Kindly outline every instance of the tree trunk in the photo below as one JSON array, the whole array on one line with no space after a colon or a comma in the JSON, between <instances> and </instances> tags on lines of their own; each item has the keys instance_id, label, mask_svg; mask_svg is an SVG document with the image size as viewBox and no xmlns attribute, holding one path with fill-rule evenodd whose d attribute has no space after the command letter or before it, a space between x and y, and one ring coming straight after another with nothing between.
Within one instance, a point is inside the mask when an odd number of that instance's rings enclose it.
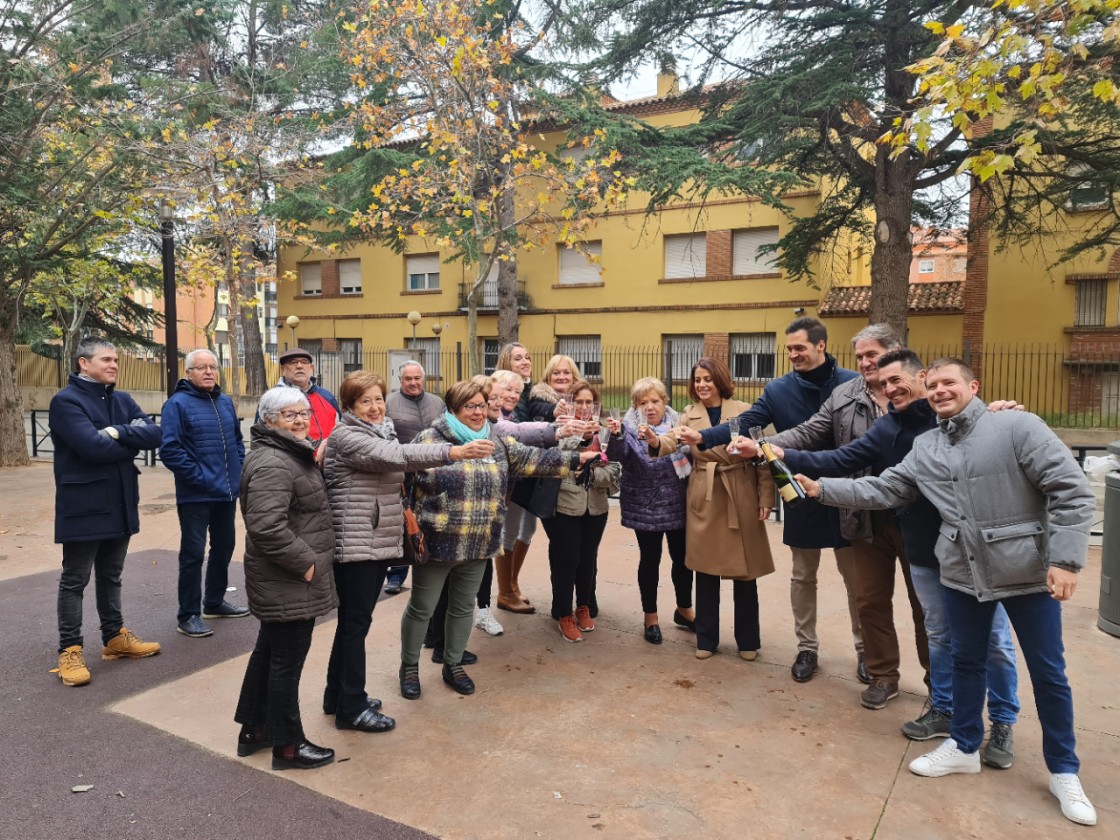
<instances>
[{"instance_id":1,"label":"tree trunk","mask_svg":"<svg viewBox=\"0 0 1120 840\"><path fill-rule=\"evenodd\" d=\"M497 280L498 304L498 339L501 346L518 341L519 335L519 314L517 288L518 272L515 254L510 253L510 259L500 261ZM502 230L513 230L515 226L515 210L513 189L506 189L499 199L499 225Z\"/></svg>"},{"instance_id":2,"label":"tree trunk","mask_svg":"<svg viewBox=\"0 0 1120 840\"><path fill-rule=\"evenodd\" d=\"M23 416L22 396L18 386L15 361L15 320L14 313L5 312L0 327L0 467L21 466L29 464Z\"/></svg>"},{"instance_id":3,"label":"tree trunk","mask_svg":"<svg viewBox=\"0 0 1120 840\"><path fill-rule=\"evenodd\" d=\"M230 351L230 379L228 392L235 400L241 393L239 368L241 357L239 342L241 317L240 312L241 304L240 285L232 255L232 243L227 236L224 240L224 246L226 269L226 285L229 302L227 308L227 339Z\"/></svg>"},{"instance_id":4,"label":"tree trunk","mask_svg":"<svg viewBox=\"0 0 1120 840\"><path fill-rule=\"evenodd\" d=\"M869 322L887 324L897 330L905 344L907 336L909 274L912 257L910 229L912 215L913 169L905 155L890 160L889 149L881 148L877 153L876 169L875 212L875 244L871 261L871 301L869 311Z\"/></svg>"},{"instance_id":5,"label":"tree trunk","mask_svg":"<svg viewBox=\"0 0 1120 840\"><path fill-rule=\"evenodd\" d=\"M242 300L253 301L242 306L240 311L241 317L240 325L243 338L245 377L245 394L257 396L263 394L268 387L266 377L262 337L256 301L258 297L254 269L248 265L242 275L246 278L242 282Z\"/></svg>"},{"instance_id":6,"label":"tree trunk","mask_svg":"<svg viewBox=\"0 0 1120 840\"><path fill-rule=\"evenodd\" d=\"M472 376L482 371L482 367L479 361L479 355L477 331L477 316L478 298L482 292L482 283L476 280L467 297L468 309L467 315L468 319L468 375Z\"/></svg>"}]
</instances>

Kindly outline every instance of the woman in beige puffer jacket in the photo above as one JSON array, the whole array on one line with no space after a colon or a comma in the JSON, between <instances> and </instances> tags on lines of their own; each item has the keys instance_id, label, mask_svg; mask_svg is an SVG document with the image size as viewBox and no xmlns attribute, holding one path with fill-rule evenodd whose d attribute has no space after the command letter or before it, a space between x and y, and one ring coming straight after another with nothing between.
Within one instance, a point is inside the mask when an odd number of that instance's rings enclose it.
<instances>
[{"instance_id":1,"label":"woman in beige puffer jacket","mask_svg":"<svg viewBox=\"0 0 1120 840\"><path fill-rule=\"evenodd\" d=\"M323 712L336 714L336 727L376 733L393 729L394 721L378 712L381 701L367 697L365 686L365 642L388 567L401 564L403 520L401 491L406 472L415 472L482 455L470 446L402 444L397 440L393 423L385 414L386 384L379 374L356 370L345 378L339 391L342 419L324 444L323 467L335 531L335 575L339 597L338 620L328 668Z\"/></svg>"}]
</instances>

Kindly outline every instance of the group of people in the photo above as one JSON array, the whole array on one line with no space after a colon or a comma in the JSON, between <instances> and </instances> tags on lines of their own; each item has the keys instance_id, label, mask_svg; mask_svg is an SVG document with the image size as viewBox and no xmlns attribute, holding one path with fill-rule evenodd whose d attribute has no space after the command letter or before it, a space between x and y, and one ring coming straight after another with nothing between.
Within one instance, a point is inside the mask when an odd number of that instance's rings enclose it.
<instances>
[{"instance_id":1,"label":"group of people","mask_svg":"<svg viewBox=\"0 0 1120 840\"><path fill-rule=\"evenodd\" d=\"M663 545L670 555L675 625L695 633L697 659L709 659L719 650L721 582L731 580L734 641L739 657L753 662L761 647L758 580L775 571L766 523L777 501L775 483L752 438L731 431L774 426L770 448L791 465L811 499L785 509L783 538L793 557L790 593L798 649L790 676L807 683L818 669L817 578L822 549L833 548L847 595L863 707L882 710L898 694L900 655L892 611L896 569L904 576L930 703L901 730L911 740L947 739L940 748L910 764L914 773L932 776L1011 766L1018 705L1013 624L1034 684L1052 790L1069 820L1092 825L1097 817L1079 782L1058 601L1070 597L1086 555L1093 496L1070 453L1042 423L1012 403L981 403L974 375L960 359L939 360L926 368L889 327L873 324L852 339L859 371L845 371L827 351L826 327L814 318L798 318L785 331L792 371L770 382L754 405L734 400L732 375L721 358L699 358L687 384L692 404L676 413L662 381L648 376L633 384L629 409L612 411L570 357L554 355L534 383L531 354L518 343L503 348L496 373L456 383L440 398L426 391L422 365L406 362L394 394L375 372L351 372L335 397L315 384L312 356L298 348L281 356L282 382L261 398L247 456L231 399L219 391L216 360L205 350L187 354L186 377L163 410L163 434L115 384L116 353L97 339L79 344L74 375L51 404L63 569L59 598L59 675L67 686L89 682L81 640L81 594L94 569L105 658L149 656L160 651L122 626L119 577L130 535L138 530L135 453L156 446L175 477L181 531L178 631L194 638L213 632L204 620L255 615L261 622L236 709L239 756L270 747L276 769L318 767L333 760L333 751L306 741L297 690L316 617L339 609L322 702L338 728L383 733L396 725L366 691L365 645L377 599L405 588L404 519L410 506L426 540L426 561L411 567L411 593L401 619L399 685L405 700L421 697L419 657L428 645L447 685L463 695L476 690L464 667L478 660L466 647L473 627L498 636L504 631L490 605L494 576L498 611L535 613L518 580L539 518L548 540L552 616L564 641L579 642L596 627L598 550L616 492L623 526L635 530L643 639L658 646L663 640L657 597ZM225 600L237 499L244 519L247 609ZM986 692L992 727L986 743L981 716Z\"/></svg>"}]
</instances>

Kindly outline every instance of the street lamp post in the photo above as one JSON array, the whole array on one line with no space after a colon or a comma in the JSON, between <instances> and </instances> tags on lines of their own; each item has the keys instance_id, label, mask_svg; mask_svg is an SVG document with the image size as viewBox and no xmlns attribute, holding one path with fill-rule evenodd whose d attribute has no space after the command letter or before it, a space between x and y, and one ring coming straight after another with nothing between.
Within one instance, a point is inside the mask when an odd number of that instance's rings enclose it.
<instances>
[{"instance_id":1,"label":"street lamp post","mask_svg":"<svg viewBox=\"0 0 1120 840\"><path fill-rule=\"evenodd\" d=\"M159 209L165 319L165 348L166 388L169 396L173 394L177 386L178 371L177 303L175 269L174 240L174 223L173 208L167 200L162 200Z\"/></svg>"},{"instance_id":2,"label":"street lamp post","mask_svg":"<svg viewBox=\"0 0 1120 840\"><path fill-rule=\"evenodd\" d=\"M286 318L285 322L292 332L292 340L291 349L296 349L298 346L296 342L296 330L300 323L299 317L295 315L291 315Z\"/></svg>"},{"instance_id":3,"label":"street lamp post","mask_svg":"<svg viewBox=\"0 0 1120 840\"><path fill-rule=\"evenodd\" d=\"M406 317L412 328L412 340L409 348L410 350L415 349L416 333L416 329L422 318L421 314L417 311L413 310L408 313Z\"/></svg>"}]
</instances>

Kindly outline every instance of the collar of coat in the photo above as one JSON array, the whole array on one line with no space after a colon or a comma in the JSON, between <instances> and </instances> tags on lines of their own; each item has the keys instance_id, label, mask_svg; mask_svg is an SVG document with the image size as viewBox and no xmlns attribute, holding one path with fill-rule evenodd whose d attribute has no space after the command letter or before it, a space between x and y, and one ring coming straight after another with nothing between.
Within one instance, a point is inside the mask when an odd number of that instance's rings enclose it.
<instances>
[{"instance_id":1,"label":"collar of coat","mask_svg":"<svg viewBox=\"0 0 1120 840\"><path fill-rule=\"evenodd\" d=\"M948 435L951 440L955 440L967 433L975 424L977 419L987 411L987 405L975 395L970 402L959 414L949 418L938 419L938 425L943 434Z\"/></svg>"},{"instance_id":2,"label":"collar of coat","mask_svg":"<svg viewBox=\"0 0 1120 840\"><path fill-rule=\"evenodd\" d=\"M98 394L103 393L110 396L114 393L115 387L115 383L106 384L97 381L87 376L79 374L71 373L68 378L68 384L82 391Z\"/></svg>"},{"instance_id":3,"label":"collar of coat","mask_svg":"<svg viewBox=\"0 0 1120 840\"><path fill-rule=\"evenodd\" d=\"M300 440L296 438L287 431L271 427L262 421L251 427L250 434L253 447L263 446L286 451L301 459L313 462L315 457L315 448L309 439Z\"/></svg>"}]
</instances>

